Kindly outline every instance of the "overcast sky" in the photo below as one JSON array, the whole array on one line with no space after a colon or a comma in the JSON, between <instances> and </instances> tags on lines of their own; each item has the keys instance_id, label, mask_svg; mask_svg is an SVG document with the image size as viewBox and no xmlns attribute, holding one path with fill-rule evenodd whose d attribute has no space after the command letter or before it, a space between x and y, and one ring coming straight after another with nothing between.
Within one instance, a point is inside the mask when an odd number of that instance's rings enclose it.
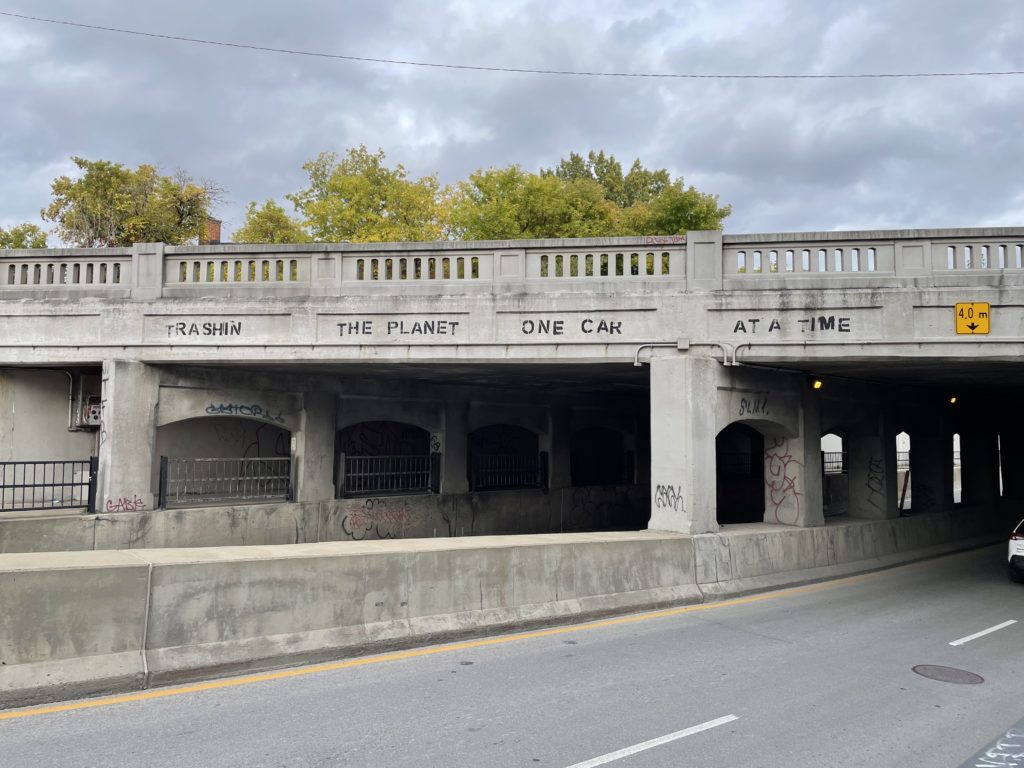
<instances>
[{"instance_id":1,"label":"overcast sky","mask_svg":"<svg viewBox=\"0 0 1024 768\"><path fill-rule=\"evenodd\" d=\"M1024 76L935 79L802 80L702 80L595 78L430 69L283 55L136 37L0 17L0 227L38 218L54 177L71 172L70 155L183 170L221 183L229 194L219 212L228 233L241 224L248 200L282 199L305 184L301 165L322 151L339 151L363 143L419 175L437 172L443 182L456 181L476 168L517 163L533 171L571 153L603 148L627 165L638 156L648 167L663 167L733 206L727 232L1004 225L1024 225ZM598 71L721 74L806 74L1024 70L1024 4L1019 0L692 0L684 2L573 0L398 0L199 2L0 0L2 11L215 40L360 56L476 65Z\"/></svg>"}]
</instances>

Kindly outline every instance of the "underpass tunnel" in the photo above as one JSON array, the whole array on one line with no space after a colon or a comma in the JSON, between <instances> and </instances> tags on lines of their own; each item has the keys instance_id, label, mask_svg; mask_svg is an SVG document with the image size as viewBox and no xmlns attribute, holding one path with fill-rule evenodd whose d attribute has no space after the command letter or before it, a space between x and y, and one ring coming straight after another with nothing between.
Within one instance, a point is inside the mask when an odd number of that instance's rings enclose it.
<instances>
[{"instance_id":1,"label":"underpass tunnel","mask_svg":"<svg viewBox=\"0 0 1024 768\"><path fill-rule=\"evenodd\" d=\"M952 442L952 461L950 469L952 481L951 492L953 504L958 504L962 503L963 497L963 483L961 442L959 433L954 433L951 438Z\"/></svg>"},{"instance_id":2,"label":"underpass tunnel","mask_svg":"<svg viewBox=\"0 0 1024 768\"><path fill-rule=\"evenodd\" d=\"M431 433L418 425L395 421L359 421L337 431L335 441L335 481L336 495L340 497L362 495L370 492L383 494L406 493L424 493L431 490Z\"/></svg>"},{"instance_id":3,"label":"underpass tunnel","mask_svg":"<svg viewBox=\"0 0 1024 768\"><path fill-rule=\"evenodd\" d=\"M171 422L156 428L152 480L162 506L182 506L203 503L277 501L291 498L292 475L291 432L284 427L261 420L230 415L210 415Z\"/></svg>"},{"instance_id":4,"label":"underpass tunnel","mask_svg":"<svg viewBox=\"0 0 1024 768\"><path fill-rule=\"evenodd\" d=\"M159 487L159 456L192 461L226 458L267 460L278 456L291 462L289 499L325 503L316 533L323 538L391 538L646 529L650 513L649 390L644 371L627 365L559 364L555 365L431 366L320 365L300 373L286 369L196 369L183 366L147 367L159 393L152 484ZM171 506L200 506L208 496L194 494L195 483L189 482L189 492ZM224 446L213 443L243 426L249 430ZM249 497L234 499L241 504L269 502L274 499Z\"/></svg>"},{"instance_id":5,"label":"underpass tunnel","mask_svg":"<svg viewBox=\"0 0 1024 768\"><path fill-rule=\"evenodd\" d=\"M842 431L832 429L821 436L821 444L823 480L822 484L823 494L823 512L826 517L846 515L850 513L850 483L848 455L845 449L845 440Z\"/></svg>"},{"instance_id":6,"label":"underpass tunnel","mask_svg":"<svg viewBox=\"0 0 1024 768\"><path fill-rule=\"evenodd\" d=\"M894 438L896 454L897 488L897 507L901 516L912 512L911 476L910 471L910 461L912 442L910 434L905 430L901 430Z\"/></svg>"},{"instance_id":7,"label":"underpass tunnel","mask_svg":"<svg viewBox=\"0 0 1024 768\"><path fill-rule=\"evenodd\" d=\"M478 428L469 434L468 447L467 477L471 491L547 488L549 475L548 452L541 452L539 435L527 428L511 424L491 424Z\"/></svg>"},{"instance_id":8,"label":"underpass tunnel","mask_svg":"<svg viewBox=\"0 0 1024 768\"><path fill-rule=\"evenodd\" d=\"M573 487L605 485L612 485L635 482L635 450L631 447L627 449L626 436L621 431L603 426L591 426L573 430L571 441L570 473Z\"/></svg>"},{"instance_id":9,"label":"underpass tunnel","mask_svg":"<svg viewBox=\"0 0 1024 768\"><path fill-rule=\"evenodd\" d=\"M717 521L719 525L760 522L765 519L765 439L761 432L746 424L735 422L724 428L716 437L715 443L716 457L716 499Z\"/></svg>"}]
</instances>

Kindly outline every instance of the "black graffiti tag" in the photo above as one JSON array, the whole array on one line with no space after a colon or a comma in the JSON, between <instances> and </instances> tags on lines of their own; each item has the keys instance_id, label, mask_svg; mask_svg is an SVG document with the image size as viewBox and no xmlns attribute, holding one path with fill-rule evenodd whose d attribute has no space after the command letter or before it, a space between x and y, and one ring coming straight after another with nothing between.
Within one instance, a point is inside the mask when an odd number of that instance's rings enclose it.
<instances>
[{"instance_id":1,"label":"black graffiti tag","mask_svg":"<svg viewBox=\"0 0 1024 768\"><path fill-rule=\"evenodd\" d=\"M885 507L885 498L884 467L882 462L878 458L872 457L869 461L865 487L868 492L868 503L877 510L884 511Z\"/></svg>"},{"instance_id":2,"label":"black graffiti tag","mask_svg":"<svg viewBox=\"0 0 1024 768\"><path fill-rule=\"evenodd\" d=\"M683 499L681 486L665 485L658 484L655 490L655 506L660 509L671 509L672 511L679 512L683 510Z\"/></svg>"},{"instance_id":3,"label":"black graffiti tag","mask_svg":"<svg viewBox=\"0 0 1024 768\"><path fill-rule=\"evenodd\" d=\"M284 424L283 411L279 411L276 415L269 409L257 404L222 403L218 404L211 403L205 410L208 415L233 415L260 418L280 424Z\"/></svg>"}]
</instances>

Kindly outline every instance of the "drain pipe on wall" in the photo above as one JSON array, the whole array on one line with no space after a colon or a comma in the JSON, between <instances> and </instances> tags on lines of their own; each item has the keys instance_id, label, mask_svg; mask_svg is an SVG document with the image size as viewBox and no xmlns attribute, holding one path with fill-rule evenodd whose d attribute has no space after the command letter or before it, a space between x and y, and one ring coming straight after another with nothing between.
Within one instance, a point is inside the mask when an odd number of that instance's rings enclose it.
<instances>
[{"instance_id":1,"label":"drain pipe on wall","mask_svg":"<svg viewBox=\"0 0 1024 768\"><path fill-rule=\"evenodd\" d=\"M735 351L730 345L719 342L698 342L691 345L691 343L688 338L681 338L673 343L669 342L649 343L640 345L636 350L633 363L634 367L641 367L643 363L640 360L640 354L643 349L648 348L674 348L680 351L686 351L692 346L717 346L722 352L722 358L721 362L723 366L729 367L739 364L736 362Z\"/></svg>"}]
</instances>

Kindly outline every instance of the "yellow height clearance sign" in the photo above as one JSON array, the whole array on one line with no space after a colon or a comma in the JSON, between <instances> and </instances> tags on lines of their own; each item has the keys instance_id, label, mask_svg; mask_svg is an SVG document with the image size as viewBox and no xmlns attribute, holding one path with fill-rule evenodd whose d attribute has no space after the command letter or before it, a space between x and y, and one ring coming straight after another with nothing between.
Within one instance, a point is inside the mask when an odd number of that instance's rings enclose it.
<instances>
[{"instance_id":1,"label":"yellow height clearance sign","mask_svg":"<svg viewBox=\"0 0 1024 768\"><path fill-rule=\"evenodd\" d=\"M990 303L975 302L973 303L956 303L955 308L955 330L958 335L990 334Z\"/></svg>"}]
</instances>

